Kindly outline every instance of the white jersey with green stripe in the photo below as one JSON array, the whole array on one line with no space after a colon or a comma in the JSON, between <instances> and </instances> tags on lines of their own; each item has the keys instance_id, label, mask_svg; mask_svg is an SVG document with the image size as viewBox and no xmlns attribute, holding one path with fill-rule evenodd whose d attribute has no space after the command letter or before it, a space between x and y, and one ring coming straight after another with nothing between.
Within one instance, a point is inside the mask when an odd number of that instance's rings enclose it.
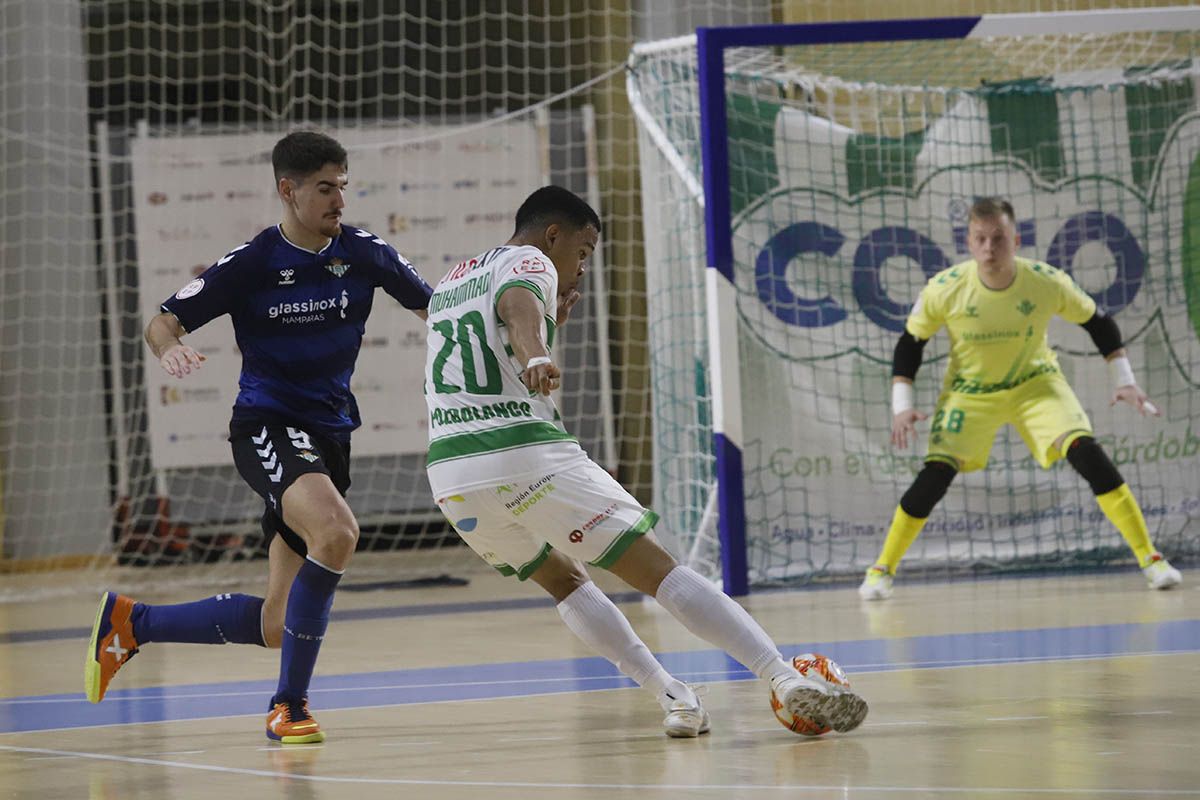
<instances>
[{"instance_id":1,"label":"white jersey with green stripe","mask_svg":"<svg viewBox=\"0 0 1200 800\"><path fill-rule=\"evenodd\" d=\"M507 483L524 474L551 474L588 458L574 437L565 431L552 398L530 392L521 381L522 366L512 354L505 325L495 310L502 293L517 286L528 290L539 300L543 312L542 335L549 348L553 346L558 287L557 273L549 257L533 246L502 246L454 266L436 285L429 304L425 390L429 419L428 479L435 497Z\"/></svg>"}]
</instances>

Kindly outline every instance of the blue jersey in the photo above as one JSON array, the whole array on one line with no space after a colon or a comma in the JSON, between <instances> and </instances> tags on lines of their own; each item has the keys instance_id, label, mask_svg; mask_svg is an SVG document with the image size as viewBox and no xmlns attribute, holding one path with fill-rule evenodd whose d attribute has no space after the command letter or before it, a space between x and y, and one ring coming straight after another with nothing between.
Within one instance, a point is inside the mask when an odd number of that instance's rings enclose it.
<instances>
[{"instance_id":1,"label":"blue jersey","mask_svg":"<svg viewBox=\"0 0 1200 800\"><path fill-rule=\"evenodd\" d=\"M312 428L344 441L362 423L350 384L376 287L381 287L407 309L426 309L432 289L394 248L371 233L342 224L342 232L318 253L290 244L277 226L266 229L251 241L233 250L161 305L163 310L173 314L188 332L223 314L229 313L243 361L231 427L249 426L263 419L277 419Z\"/></svg>"}]
</instances>

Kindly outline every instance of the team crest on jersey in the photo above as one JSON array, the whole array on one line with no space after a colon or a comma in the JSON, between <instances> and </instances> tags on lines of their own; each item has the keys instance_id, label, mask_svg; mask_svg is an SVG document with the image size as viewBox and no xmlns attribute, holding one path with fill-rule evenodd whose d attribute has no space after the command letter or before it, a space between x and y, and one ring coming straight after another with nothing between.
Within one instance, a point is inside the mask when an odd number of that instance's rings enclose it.
<instances>
[{"instance_id":1,"label":"team crest on jersey","mask_svg":"<svg viewBox=\"0 0 1200 800\"><path fill-rule=\"evenodd\" d=\"M537 273L541 273L546 272L547 268L544 262L536 258L526 258L513 270L514 274Z\"/></svg>"},{"instance_id":2,"label":"team crest on jersey","mask_svg":"<svg viewBox=\"0 0 1200 800\"><path fill-rule=\"evenodd\" d=\"M203 278L196 278L178 291L175 295L177 299L183 300L196 295L204 288L205 282Z\"/></svg>"},{"instance_id":3,"label":"team crest on jersey","mask_svg":"<svg viewBox=\"0 0 1200 800\"><path fill-rule=\"evenodd\" d=\"M297 456L311 463L319 460L319 456L308 450L297 453Z\"/></svg>"},{"instance_id":4,"label":"team crest on jersey","mask_svg":"<svg viewBox=\"0 0 1200 800\"><path fill-rule=\"evenodd\" d=\"M348 271L351 265L343 262L340 258L334 257L329 263L325 265L326 269L338 278L342 278Z\"/></svg>"}]
</instances>

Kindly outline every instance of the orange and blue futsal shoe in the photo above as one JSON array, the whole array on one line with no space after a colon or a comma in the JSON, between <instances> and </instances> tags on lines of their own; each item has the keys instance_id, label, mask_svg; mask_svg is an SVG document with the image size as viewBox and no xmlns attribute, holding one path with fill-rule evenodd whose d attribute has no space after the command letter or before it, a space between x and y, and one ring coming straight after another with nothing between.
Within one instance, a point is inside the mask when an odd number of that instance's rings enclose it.
<instances>
[{"instance_id":1,"label":"orange and blue futsal shoe","mask_svg":"<svg viewBox=\"0 0 1200 800\"><path fill-rule=\"evenodd\" d=\"M267 716L266 725L266 734L269 739L285 744L297 744L320 743L326 739L318 724L308 711L307 700L298 702L279 701L274 703Z\"/></svg>"},{"instance_id":2,"label":"orange and blue futsal shoe","mask_svg":"<svg viewBox=\"0 0 1200 800\"><path fill-rule=\"evenodd\" d=\"M98 704L103 698L109 684L119 669L138 652L138 644L134 636L131 617L135 603L134 599L112 592L105 592L101 599L92 630L85 661L85 690L88 701Z\"/></svg>"}]
</instances>

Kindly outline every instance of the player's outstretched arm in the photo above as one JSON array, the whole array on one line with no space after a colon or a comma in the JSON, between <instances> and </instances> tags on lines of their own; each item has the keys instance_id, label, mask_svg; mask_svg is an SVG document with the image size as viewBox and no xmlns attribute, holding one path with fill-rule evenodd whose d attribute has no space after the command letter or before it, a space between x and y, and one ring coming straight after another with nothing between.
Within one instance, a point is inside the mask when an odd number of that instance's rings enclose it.
<instances>
[{"instance_id":1,"label":"player's outstretched arm","mask_svg":"<svg viewBox=\"0 0 1200 800\"><path fill-rule=\"evenodd\" d=\"M181 337L187 333L174 314L164 312L155 316L148 325L144 333L145 340L165 371L174 377L181 378L195 369L199 369L206 357L181 342Z\"/></svg>"},{"instance_id":2,"label":"player's outstretched arm","mask_svg":"<svg viewBox=\"0 0 1200 800\"><path fill-rule=\"evenodd\" d=\"M909 441L916 443L916 423L927 418L927 415L915 410L913 400L913 382L922 360L924 346L928 340L917 339L905 329L898 341L893 355L893 368L892 399L893 421L891 439L893 446L900 448L907 448Z\"/></svg>"},{"instance_id":3,"label":"player's outstretched arm","mask_svg":"<svg viewBox=\"0 0 1200 800\"><path fill-rule=\"evenodd\" d=\"M1147 395L1136 383L1128 357L1123 347L1106 358L1108 363L1114 388L1110 402L1112 406L1121 401L1134 407L1143 416L1161 416L1161 411L1149 399Z\"/></svg>"},{"instance_id":4,"label":"player's outstretched arm","mask_svg":"<svg viewBox=\"0 0 1200 800\"><path fill-rule=\"evenodd\" d=\"M497 312L508 329L509 343L518 362L523 365L522 380L529 390L547 396L560 385L561 373L550 357L541 333L543 310L541 304L533 292L522 286L513 286L504 291L497 304Z\"/></svg>"},{"instance_id":5,"label":"player's outstretched arm","mask_svg":"<svg viewBox=\"0 0 1200 800\"><path fill-rule=\"evenodd\" d=\"M1142 416L1160 416L1161 412L1148 398L1145 392L1137 385L1117 323L1101 310L1097 309L1091 318L1081 324L1108 363L1114 389L1110 403L1114 405L1119 402L1124 402L1134 406Z\"/></svg>"}]
</instances>

